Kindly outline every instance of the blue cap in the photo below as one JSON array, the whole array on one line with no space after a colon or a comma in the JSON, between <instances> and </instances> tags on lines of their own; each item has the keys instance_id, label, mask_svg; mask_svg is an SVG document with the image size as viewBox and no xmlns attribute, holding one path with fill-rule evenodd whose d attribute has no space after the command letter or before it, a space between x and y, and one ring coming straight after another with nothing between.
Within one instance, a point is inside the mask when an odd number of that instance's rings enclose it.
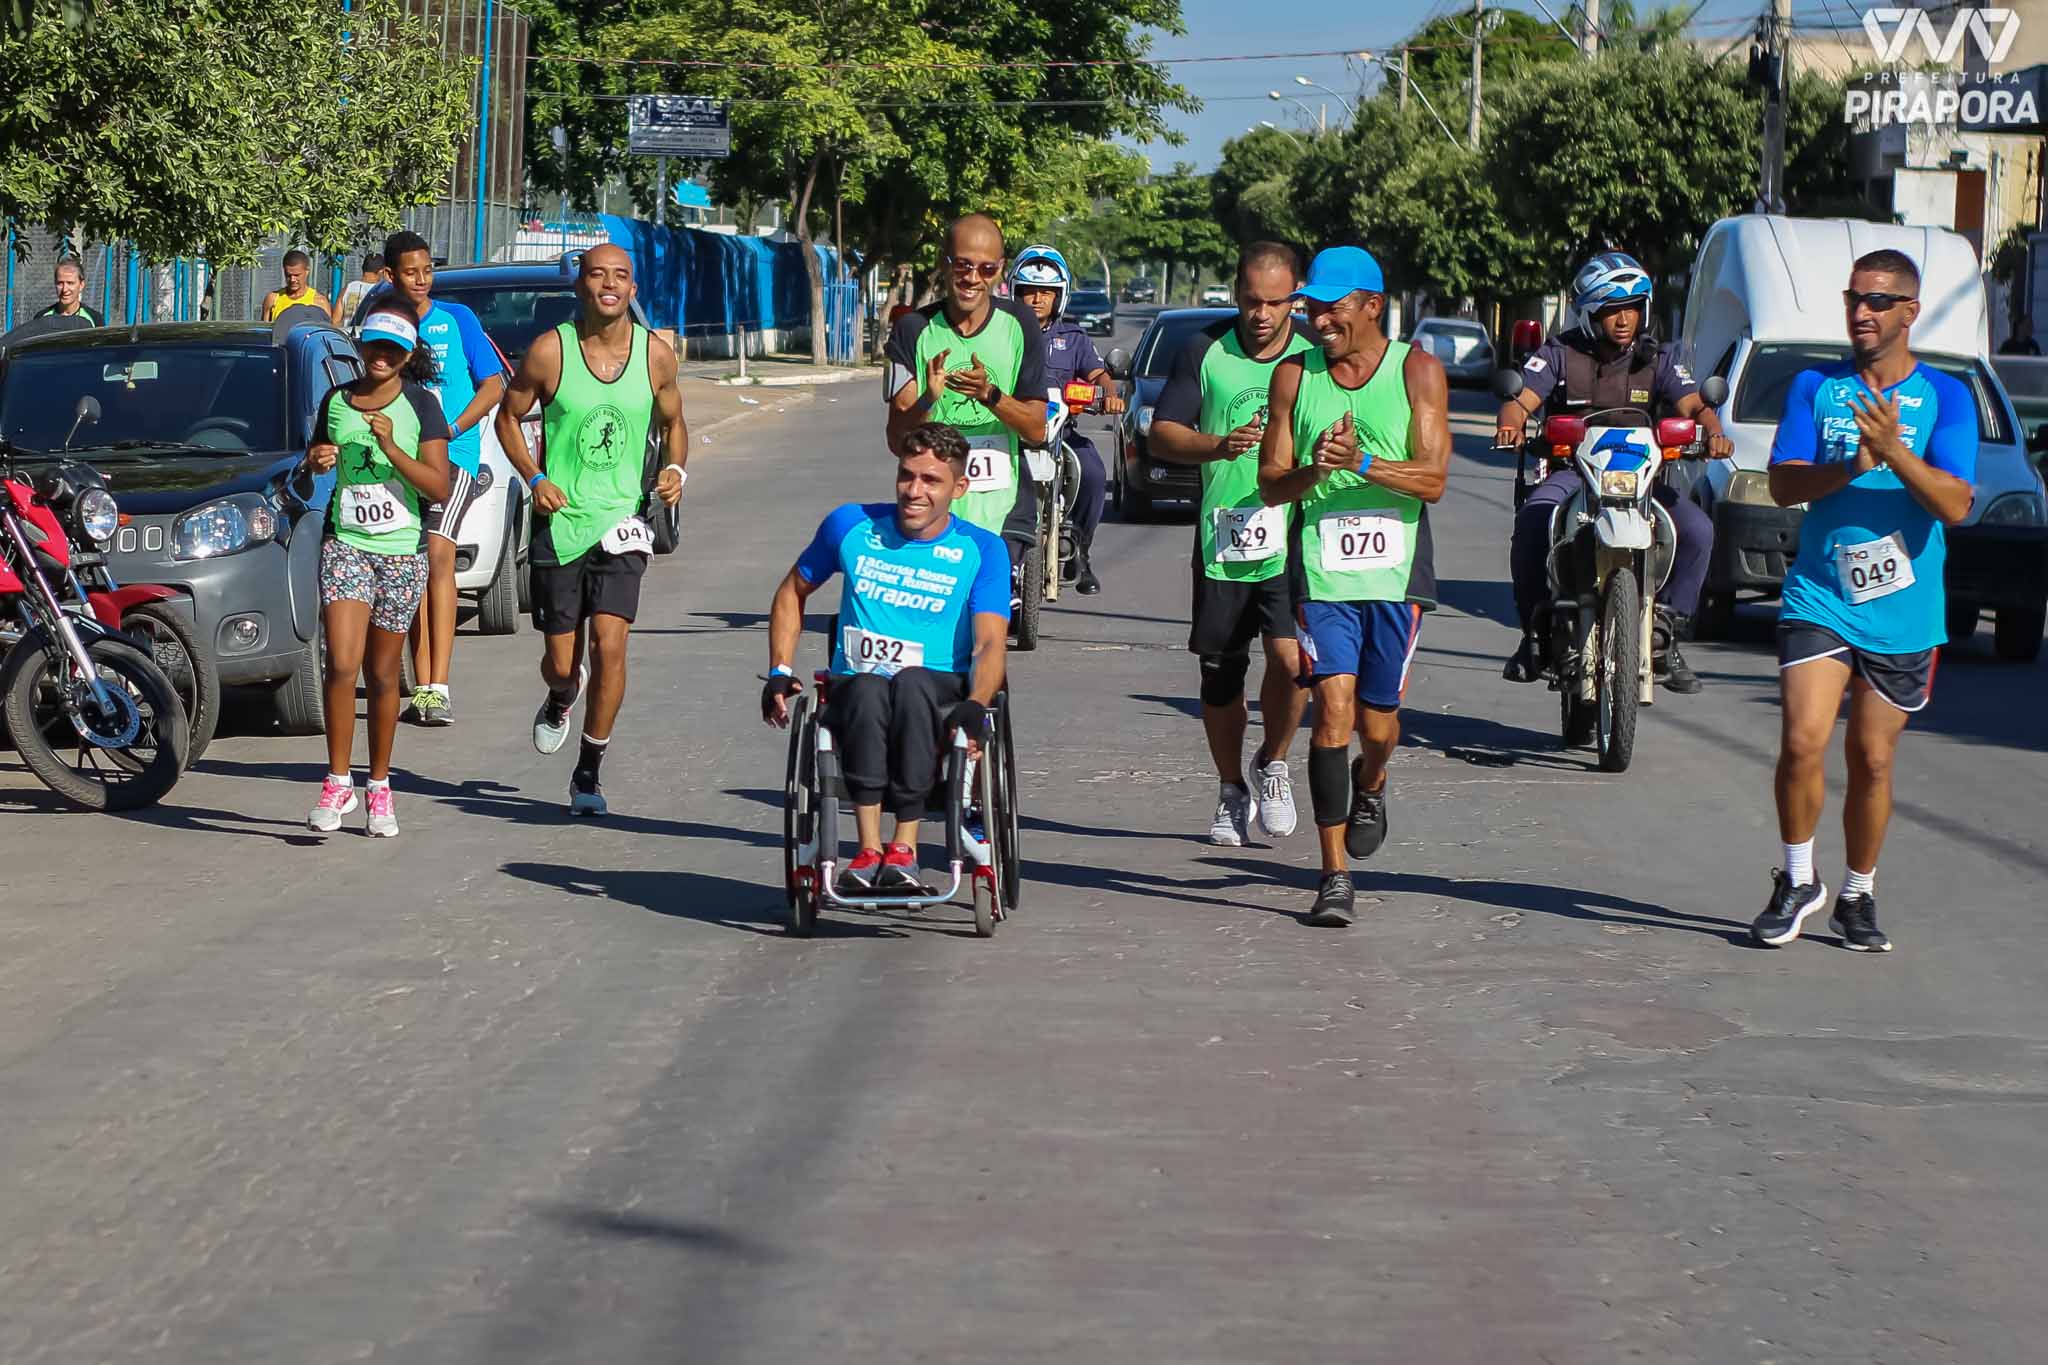
<instances>
[{"instance_id":1,"label":"blue cap","mask_svg":"<svg viewBox=\"0 0 2048 1365\"><path fill-rule=\"evenodd\" d=\"M1383 274L1380 265L1368 251L1355 245L1326 248L1317 253L1310 266L1306 283L1297 291L1297 296L1324 303L1334 303L1354 291L1385 292Z\"/></svg>"}]
</instances>

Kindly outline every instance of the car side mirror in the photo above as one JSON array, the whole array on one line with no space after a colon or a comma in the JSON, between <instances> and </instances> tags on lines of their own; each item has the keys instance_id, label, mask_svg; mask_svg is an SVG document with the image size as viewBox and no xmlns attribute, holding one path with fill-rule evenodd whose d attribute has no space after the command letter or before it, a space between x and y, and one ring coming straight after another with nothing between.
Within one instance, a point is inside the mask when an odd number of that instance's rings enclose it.
<instances>
[{"instance_id":1,"label":"car side mirror","mask_svg":"<svg viewBox=\"0 0 2048 1365\"><path fill-rule=\"evenodd\" d=\"M1702 399L1709 407L1718 409L1727 402L1731 388L1724 376L1712 375L1699 385L1699 392Z\"/></svg>"},{"instance_id":2,"label":"car side mirror","mask_svg":"<svg viewBox=\"0 0 2048 1365\"><path fill-rule=\"evenodd\" d=\"M1114 379L1123 380L1129 379L1130 355L1124 347L1116 347L1111 349L1106 359L1106 367Z\"/></svg>"},{"instance_id":3,"label":"car side mirror","mask_svg":"<svg viewBox=\"0 0 2048 1365\"><path fill-rule=\"evenodd\" d=\"M1492 386L1495 396L1504 402L1512 401L1520 396L1524 389L1524 382L1520 371L1515 369L1503 369L1495 372Z\"/></svg>"},{"instance_id":4,"label":"car side mirror","mask_svg":"<svg viewBox=\"0 0 2048 1365\"><path fill-rule=\"evenodd\" d=\"M82 426L97 424L102 418L102 408L98 399L90 394L79 396L74 406L74 421L63 442L63 448L68 449Z\"/></svg>"}]
</instances>

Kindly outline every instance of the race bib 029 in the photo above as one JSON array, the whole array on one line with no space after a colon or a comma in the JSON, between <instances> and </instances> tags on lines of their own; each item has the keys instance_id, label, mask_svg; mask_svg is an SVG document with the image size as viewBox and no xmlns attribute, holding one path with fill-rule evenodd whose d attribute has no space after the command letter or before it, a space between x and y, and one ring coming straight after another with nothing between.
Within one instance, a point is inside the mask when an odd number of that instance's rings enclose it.
<instances>
[{"instance_id":1,"label":"race bib 029","mask_svg":"<svg viewBox=\"0 0 2048 1365\"><path fill-rule=\"evenodd\" d=\"M399 496L391 481L345 485L341 490L341 522L345 527L371 534L380 534L417 527L419 520L407 500Z\"/></svg>"},{"instance_id":2,"label":"race bib 029","mask_svg":"<svg viewBox=\"0 0 2048 1365\"><path fill-rule=\"evenodd\" d=\"M652 555L653 547L650 530L644 520L637 515L630 515L613 526L601 539L602 549L615 556L638 553Z\"/></svg>"},{"instance_id":3,"label":"race bib 029","mask_svg":"<svg viewBox=\"0 0 2048 1365\"><path fill-rule=\"evenodd\" d=\"M1282 552L1286 534L1284 521L1279 508L1270 506L1222 507L1213 510L1214 528L1214 561L1220 563L1262 562Z\"/></svg>"},{"instance_id":4,"label":"race bib 029","mask_svg":"<svg viewBox=\"0 0 2048 1365\"><path fill-rule=\"evenodd\" d=\"M1318 527L1322 569L1333 572L1343 572L1392 568L1404 562L1408 553L1407 526L1397 515L1391 512L1328 513L1319 520Z\"/></svg>"},{"instance_id":5,"label":"race bib 029","mask_svg":"<svg viewBox=\"0 0 2048 1365\"><path fill-rule=\"evenodd\" d=\"M848 668L855 673L892 676L905 669L923 667L925 655L923 642L903 639L847 625L842 630L842 644Z\"/></svg>"},{"instance_id":6,"label":"race bib 029","mask_svg":"<svg viewBox=\"0 0 2048 1365\"><path fill-rule=\"evenodd\" d=\"M1860 605L1912 587L1915 581L1911 559L1897 536L1867 542L1838 544L1835 551L1837 575L1844 596L1851 605Z\"/></svg>"}]
</instances>

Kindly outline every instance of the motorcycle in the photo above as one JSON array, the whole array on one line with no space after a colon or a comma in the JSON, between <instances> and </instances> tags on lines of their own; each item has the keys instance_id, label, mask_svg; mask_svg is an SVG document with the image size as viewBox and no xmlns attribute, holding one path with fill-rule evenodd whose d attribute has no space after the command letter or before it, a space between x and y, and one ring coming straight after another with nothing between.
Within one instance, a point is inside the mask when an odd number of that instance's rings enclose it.
<instances>
[{"instance_id":1,"label":"motorcycle","mask_svg":"<svg viewBox=\"0 0 2048 1365\"><path fill-rule=\"evenodd\" d=\"M1652 494L1681 460L1705 458L1705 439L1693 418L1667 418L1651 425L1647 411L1628 407L1548 416L1538 437L1518 448L1518 456L1536 455L1528 480L1518 459L1516 508L1533 486L1557 468L1576 468L1582 485L1551 517L1547 569L1552 598L1532 623L1545 647L1545 664L1560 695L1561 727L1567 745L1595 747L1601 771L1623 773L1632 761L1639 707L1653 704L1654 600L1672 570L1677 542L1676 524ZM1494 390L1504 402L1518 397L1524 388L1518 371L1499 373ZM1727 383L1716 376L1700 386L1703 399L1716 408L1726 401Z\"/></svg>"},{"instance_id":2,"label":"motorcycle","mask_svg":"<svg viewBox=\"0 0 2048 1365\"><path fill-rule=\"evenodd\" d=\"M119 611L113 602L95 603L90 613L68 609L51 582L52 573L71 583L73 543L105 542L119 529L119 507L102 487L71 491L61 520L51 498L64 495L67 480L54 469L39 472L33 483L19 472L16 448L0 440L0 610L18 622L21 631L0 661L0 710L16 751L38 778L64 798L93 811L126 811L153 805L173 788L186 765L190 734L184 707L169 679L145 651L102 617ZM97 403L89 397L80 400L80 422L96 417Z\"/></svg>"},{"instance_id":3,"label":"motorcycle","mask_svg":"<svg viewBox=\"0 0 2048 1365\"><path fill-rule=\"evenodd\" d=\"M1047 390L1047 435L1043 446L1024 448L1025 462L1036 489L1038 512L1037 542L1018 565L1016 589L1019 604L1012 627L1016 648L1021 651L1036 649L1042 604L1057 601L1063 584L1073 581L1078 573L1077 549L1072 529L1073 513L1080 491L1080 465L1064 437L1076 414L1094 409L1103 394L1096 386L1076 380L1060 390Z\"/></svg>"}]
</instances>

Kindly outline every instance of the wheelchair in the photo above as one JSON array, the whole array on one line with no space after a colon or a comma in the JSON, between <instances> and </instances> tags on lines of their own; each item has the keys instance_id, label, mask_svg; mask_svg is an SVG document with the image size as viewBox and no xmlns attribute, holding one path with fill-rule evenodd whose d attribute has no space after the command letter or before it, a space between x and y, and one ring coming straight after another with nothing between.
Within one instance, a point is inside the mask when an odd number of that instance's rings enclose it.
<instances>
[{"instance_id":1,"label":"wheelchair","mask_svg":"<svg viewBox=\"0 0 2048 1365\"><path fill-rule=\"evenodd\" d=\"M784 812L784 859L787 932L796 937L812 936L822 908L873 910L919 910L954 902L965 884L971 894L976 934L986 939L1020 906L1021 882L1016 762L1007 688L994 699L980 759L969 758L966 737L956 734L946 756L940 785L933 795L932 814L945 822L946 886L922 894L869 891L844 899L835 885L842 863L842 825L852 822L848 802L832 732L821 722L832 679L822 670L814 675L814 689L791 698Z\"/></svg>"}]
</instances>

